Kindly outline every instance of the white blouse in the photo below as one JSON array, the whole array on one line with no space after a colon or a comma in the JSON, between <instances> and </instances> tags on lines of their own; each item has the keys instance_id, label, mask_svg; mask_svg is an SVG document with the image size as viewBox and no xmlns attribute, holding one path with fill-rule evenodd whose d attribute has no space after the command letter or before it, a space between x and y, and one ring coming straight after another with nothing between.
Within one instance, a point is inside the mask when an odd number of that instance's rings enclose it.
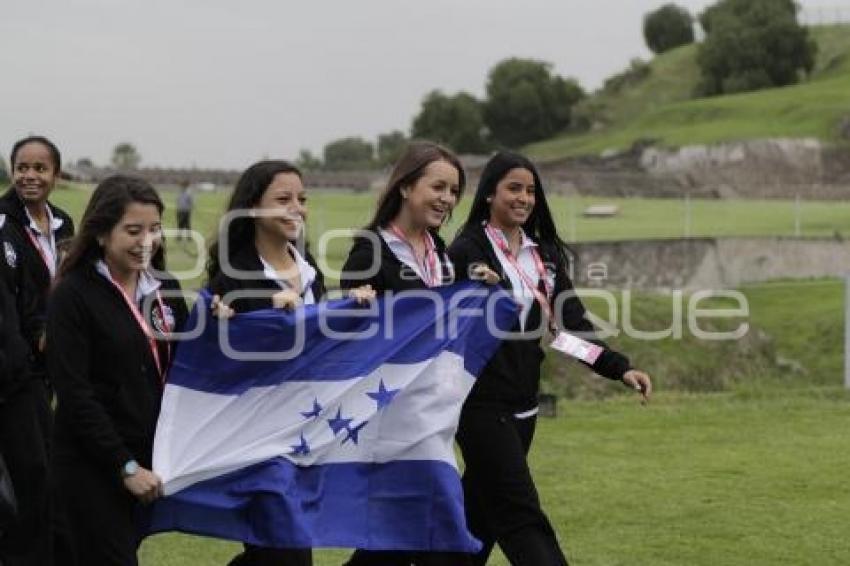
<instances>
[{"instance_id":1,"label":"white blouse","mask_svg":"<svg viewBox=\"0 0 850 566\"><path fill-rule=\"evenodd\" d=\"M290 243L288 249L294 259L300 275L301 289L296 290L303 298L303 304L307 305L313 304L317 301L312 292L312 285L316 278L317 274L316 269L305 260L302 255L298 252L297 248ZM292 289L287 281L279 277L274 267L261 256L260 257L264 270L263 273L266 278L275 282L283 289Z\"/></svg>"}]
</instances>

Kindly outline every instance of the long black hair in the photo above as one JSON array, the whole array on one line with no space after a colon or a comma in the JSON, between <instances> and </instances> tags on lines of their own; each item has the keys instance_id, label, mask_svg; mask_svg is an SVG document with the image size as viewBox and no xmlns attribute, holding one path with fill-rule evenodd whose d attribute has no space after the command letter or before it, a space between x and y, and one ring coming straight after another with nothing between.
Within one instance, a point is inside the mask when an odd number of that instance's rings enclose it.
<instances>
[{"instance_id":1,"label":"long black hair","mask_svg":"<svg viewBox=\"0 0 850 566\"><path fill-rule=\"evenodd\" d=\"M538 170L530 160L521 154L507 151L500 151L489 160L482 171L467 219L459 231L461 233L478 228L490 218L490 204L487 199L493 196L500 181L513 169L526 169L532 174L535 187L535 204L530 215L522 227L525 233L537 242L546 257L564 266L568 266L567 245L559 236L545 194L544 188Z\"/></svg>"},{"instance_id":2,"label":"long black hair","mask_svg":"<svg viewBox=\"0 0 850 566\"><path fill-rule=\"evenodd\" d=\"M107 178L98 185L92 194L82 218L79 230L71 243L68 254L62 262L59 271L59 278L63 277L82 264L103 258L103 250L98 242L99 238L109 233L120 221L130 204L135 203L155 205L161 217L164 210L164 205L158 193L148 182L138 177L123 175L115 175ZM151 267L162 272L165 268L165 241L163 240L151 259Z\"/></svg>"},{"instance_id":3,"label":"long black hair","mask_svg":"<svg viewBox=\"0 0 850 566\"><path fill-rule=\"evenodd\" d=\"M457 156L449 150L435 143L427 141L414 141L407 146L393 168L386 187L379 197L377 207L373 217L366 227L368 231L386 227L398 214L401 209L403 198L401 193L402 189L413 185L422 177L427 166L436 161L445 160L457 169L459 177L459 188L460 192L458 199L462 195L466 182L465 172Z\"/></svg>"},{"instance_id":4,"label":"long black hair","mask_svg":"<svg viewBox=\"0 0 850 566\"><path fill-rule=\"evenodd\" d=\"M265 160L253 164L242 173L235 187L228 204L225 213L236 211L248 211L259 203L275 176L281 173L292 173L301 178L302 174L296 166L284 160ZM221 270L221 241L226 239L228 252L231 257L254 245L255 235L255 224L253 218L242 215L228 222L224 219L220 224L217 238L210 248L207 270L208 281L213 279Z\"/></svg>"}]
</instances>

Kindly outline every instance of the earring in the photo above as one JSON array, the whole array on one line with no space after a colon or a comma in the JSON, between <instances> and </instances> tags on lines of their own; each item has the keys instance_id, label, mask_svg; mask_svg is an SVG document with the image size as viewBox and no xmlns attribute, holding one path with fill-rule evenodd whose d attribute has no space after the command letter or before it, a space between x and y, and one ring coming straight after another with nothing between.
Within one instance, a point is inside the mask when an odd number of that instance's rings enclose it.
<instances>
[{"instance_id":1,"label":"earring","mask_svg":"<svg viewBox=\"0 0 850 566\"><path fill-rule=\"evenodd\" d=\"M488 197L485 199L487 203L492 203L493 201L493 197Z\"/></svg>"}]
</instances>

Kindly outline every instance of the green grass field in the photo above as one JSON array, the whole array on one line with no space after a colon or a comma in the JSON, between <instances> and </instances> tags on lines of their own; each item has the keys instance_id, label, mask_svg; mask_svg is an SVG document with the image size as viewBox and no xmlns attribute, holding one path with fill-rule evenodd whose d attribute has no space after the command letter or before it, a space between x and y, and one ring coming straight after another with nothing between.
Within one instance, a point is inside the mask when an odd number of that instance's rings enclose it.
<instances>
[{"instance_id":1,"label":"green grass field","mask_svg":"<svg viewBox=\"0 0 850 566\"><path fill-rule=\"evenodd\" d=\"M695 45L682 47L657 57L652 61L650 75L643 81L615 93L597 93L586 103L599 107L607 125L600 130L586 133L564 135L532 144L525 149L530 155L539 159L555 159L570 155L593 154L609 149L626 149L639 139L654 139L664 146L673 147L772 137L813 137L832 142L838 141L838 123L842 116L847 116L850 100L850 26L837 25L810 28L820 48L815 71L809 80L798 85L755 92L709 98L691 99L699 78Z\"/></svg>"},{"instance_id":2,"label":"green grass field","mask_svg":"<svg viewBox=\"0 0 850 566\"><path fill-rule=\"evenodd\" d=\"M667 199L603 199L552 195L550 203L562 236L569 241L663 238L681 237L687 234L694 237L795 235L795 205L793 201L769 200L690 200L690 221L686 220L686 202ZM317 253L321 234L329 230L359 228L367 222L375 200L375 194L316 190L309 193L309 207L308 232L313 251ZM807 237L830 236L847 232L850 227L850 203L836 202L804 202L800 206L800 234ZM216 224L225 207L226 192L198 194L192 225L206 238L214 234ZM79 220L91 189L79 186L54 191L54 200ZM580 215L587 205L601 202L619 205L620 213L616 218L602 219L585 218ZM348 250L349 240L342 238L331 241L326 254L327 264L334 268L340 267ZM176 270L189 269L198 259L172 243L169 252L169 268ZM471 199L468 194L457 208L452 220L443 230L444 237L450 241L468 210ZM175 223L173 212L174 193L163 192L166 203L166 224L173 227ZM190 277L189 286L198 286L200 279Z\"/></svg>"},{"instance_id":3,"label":"green grass field","mask_svg":"<svg viewBox=\"0 0 850 566\"><path fill-rule=\"evenodd\" d=\"M850 460L850 439L844 430L850 414L850 395L841 389L843 333L843 284L839 280L778 281L741 289L751 305L751 332L745 341L708 344L687 336L680 341L642 342L621 338L612 341L653 374L661 393L644 408L619 385L588 376L584 370L548 356L546 388L561 394L558 418L542 419L531 459L543 502L574 565L850 564L850 539L846 535L850 490L845 479ZM563 235L581 240L680 236L683 229L682 202L638 199L618 201L622 217L612 220L587 220L575 214L591 200L556 198L552 200ZM692 235L769 235L793 233L794 203L777 201L693 201ZM175 534L153 536L141 548L143 566L197 566L224 564L240 548L233 543ZM313 191L310 195L312 242L326 229L358 227L366 222L374 195ZM803 234L829 236L850 226L850 205L839 203L807 203L802 208ZM638 294L635 303L635 326L644 329L663 328L671 322L669 297ZM210 234L224 206L225 194L199 194L194 221L201 233ZM55 200L79 219L88 194L83 188L57 190ZM316 565L342 564L348 550L316 550ZM194 258L172 244L169 253L172 268L185 269ZM348 246L340 240L330 251L329 263L338 267ZM794 369L783 369L776 364L777 355L795 361ZM466 200L446 233L451 234L465 213ZM497 553L490 564L507 564ZM194 278L184 283L190 288L200 282Z\"/></svg>"},{"instance_id":4,"label":"green grass field","mask_svg":"<svg viewBox=\"0 0 850 566\"><path fill-rule=\"evenodd\" d=\"M850 438L845 431L850 409L850 394L831 388L788 392L778 389L709 395L662 395L645 408L629 397L599 402L561 402L559 418L541 420L531 458L543 502L572 563L581 566L643 565L647 566L840 565L850 563L850 538L846 534L850 492L845 473L850 465ZM182 535L160 535L144 543L141 555L143 566L222 565L239 549L236 544ZM341 564L347 551L318 550L315 563L320 566ZM495 555L490 564L505 565L504 558Z\"/></svg>"},{"instance_id":5,"label":"green grass field","mask_svg":"<svg viewBox=\"0 0 850 566\"><path fill-rule=\"evenodd\" d=\"M792 384L836 384L841 368L843 286L839 281L784 281L742 288L750 304L752 332L743 341L710 343L685 335L682 340L646 342L617 337L612 343L654 368L663 387L691 391L718 391L754 376L773 372ZM623 199L615 201L621 208L621 215L613 219L586 219L577 214L591 199L555 197L551 200L562 235L569 239L586 240L680 237L684 229L684 203L661 199ZM781 201L740 201L706 200L691 202L691 234L697 236L743 236L792 235L794 230L794 203ZM366 223L375 195L344 192L313 191L309 196L310 218L308 224L313 250L316 254L320 237L326 230L359 227ZM837 202L812 202L801 205L801 232L806 236L830 236L850 228L850 204ZM672 306L668 296L639 294L634 302L635 327L649 330L666 328L671 324ZM611 394L611 388L593 381L569 380L570 373L553 368L546 372L552 377L552 392L571 397L597 397ZM226 193L204 193L197 196L194 226L202 234L210 236L225 205ZM169 243L169 270L187 273L183 288L196 289L203 283L202 274L189 272L194 265L202 267L204 256L198 257L173 241ZM89 193L87 189L78 187L56 190L54 200L79 220ZM326 260L331 268L340 268L349 247L348 239L337 239L329 246ZM466 213L469 198L462 202L444 233L451 236ZM790 361L795 370L789 373L775 363L779 357ZM166 225L174 226L173 214L166 211ZM166 206L170 206L174 195L165 191ZM733 362L718 367L718 358Z\"/></svg>"}]
</instances>

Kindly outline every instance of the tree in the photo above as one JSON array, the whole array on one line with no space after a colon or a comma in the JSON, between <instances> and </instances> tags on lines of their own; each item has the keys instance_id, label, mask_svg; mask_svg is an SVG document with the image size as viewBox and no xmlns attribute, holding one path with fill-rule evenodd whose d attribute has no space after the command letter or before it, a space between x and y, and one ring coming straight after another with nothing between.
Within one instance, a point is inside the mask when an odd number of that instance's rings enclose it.
<instances>
[{"instance_id":1,"label":"tree","mask_svg":"<svg viewBox=\"0 0 850 566\"><path fill-rule=\"evenodd\" d=\"M693 18L687 10L674 4L667 4L645 15L643 25L643 34L647 45L654 53L659 54L679 46L694 43Z\"/></svg>"},{"instance_id":2,"label":"tree","mask_svg":"<svg viewBox=\"0 0 850 566\"><path fill-rule=\"evenodd\" d=\"M377 146L378 163L383 167L389 166L397 161L406 146L408 140L403 132L396 130L391 132L379 135Z\"/></svg>"},{"instance_id":3,"label":"tree","mask_svg":"<svg viewBox=\"0 0 850 566\"><path fill-rule=\"evenodd\" d=\"M484 120L494 140L508 147L517 147L530 142L547 138L566 129L570 125L572 107L586 95L576 81L551 74L549 63L529 59L510 58L499 63L490 70L486 87L487 98L484 104Z\"/></svg>"},{"instance_id":4,"label":"tree","mask_svg":"<svg viewBox=\"0 0 850 566\"><path fill-rule=\"evenodd\" d=\"M85 158L79 158L76 162L76 166L80 168L94 168L95 166L92 160L89 158L83 157Z\"/></svg>"},{"instance_id":5,"label":"tree","mask_svg":"<svg viewBox=\"0 0 850 566\"><path fill-rule=\"evenodd\" d=\"M112 163L115 168L121 170L131 170L136 169L141 161L141 157L134 145L127 142L122 142L115 146L111 160Z\"/></svg>"},{"instance_id":6,"label":"tree","mask_svg":"<svg viewBox=\"0 0 850 566\"><path fill-rule=\"evenodd\" d=\"M428 139L445 145L460 153L483 153L487 151L486 132L481 103L469 93L461 92L449 97L438 90L433 90L423 100L419 114L414 118L411 129L413 137Z\"/></svg>"},{"instance_id":7,"label":"tree","mask_svg":"<svg viewBox=\"0 0 850 566\"><path fill-rule=\"evenodd\" d=\"M330 170L357 170L368 169L374 166L374 145L359 137L348 137L329 142L324 148L324 159L325 167Z\"/></svg>"},{"instance_id":8,"label":"tree","mask_svg":"<svg viewBox=\"0 0 850 566\"><path fill-rule=\"evenodd\" d=\"M322 169L322 162L318 157L314 156L310 150L303 148L299 150L299 154L295 161L296 166L303 171L312 171Z\"/></svg>"},{"instance_id":9,"label":"tree","mask_svg":"<svg viewBox=\"0 0 850 566\"><path fill-rule=\"evenodd\" d=\"M788 85L798 82L802 74L809 74L814 67L817 45L797 19L798 5L792 0L722 0L700 14L700 23L707 34L705 40L700 46L697 58L702 76L699 94L708 95L739 92Z\"/></svg>"},{"instance_id":10,"label":"tree","mask_svg":"<svg viewBox=\"0 0 850 566\"><path fill-rule=\"evenodd\" d=\"M9 180L9 173L7 169L5 161L1 155L0 157L0 183L7 183Z\"/></svg>"}]
</instances>

